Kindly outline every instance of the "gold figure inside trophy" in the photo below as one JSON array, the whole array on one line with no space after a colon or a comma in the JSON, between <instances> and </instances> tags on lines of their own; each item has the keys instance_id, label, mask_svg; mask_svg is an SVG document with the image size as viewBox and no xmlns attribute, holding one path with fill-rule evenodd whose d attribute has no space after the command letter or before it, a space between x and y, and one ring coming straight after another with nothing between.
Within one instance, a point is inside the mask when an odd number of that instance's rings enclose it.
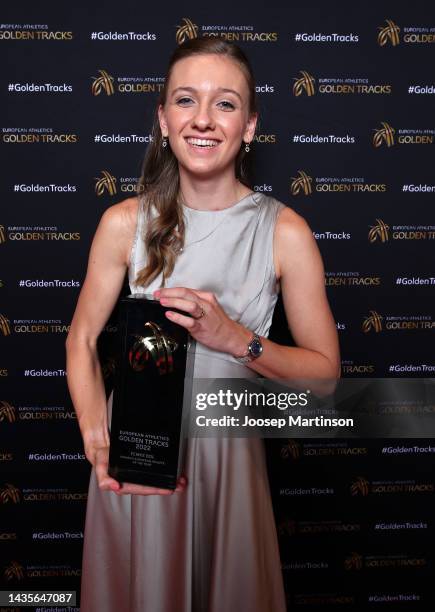
<instances>
[{"instance_id":1,"label":"gold figure inside trophy","mask_svg":"<svg viewBox=\"0 0 435 612\"><path fill-rule=\"evenodd\" d=\"M156 366L161 375L172 372L174 363L173 354L178 349L178 343L172 338L165 334L160 326L153 322L149 321L143 325L148 333L142 336L138 334L132 334L138 340L134 343L129 352L129 362L134 371L143 371L152 361Z\"/></svg>"}]
</instances>

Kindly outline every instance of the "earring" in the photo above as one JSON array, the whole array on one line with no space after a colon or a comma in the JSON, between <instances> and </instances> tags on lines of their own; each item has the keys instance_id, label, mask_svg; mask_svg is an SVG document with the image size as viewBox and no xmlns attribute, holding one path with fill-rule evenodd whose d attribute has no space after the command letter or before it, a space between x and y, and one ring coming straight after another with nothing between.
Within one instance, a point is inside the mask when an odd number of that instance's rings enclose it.
<instances>
[{"instance_id":1,"label":"earring","mask_svg":"<svg viewBox=\"0 0 435 612\"><path fill-rule=\"evenodd\" d=\"M162 140L162 147L165 148L167 147L168 141L167 137L163 137Z\"/></svg>"},{"instance_id":2,"label":"earring","mask_svg":"<svg viewBox=\"0 0 435 612\"><path fill-rule=\"evenodd\" d=\"M250 150L250 148L249 143L245 143L245 151L247 154Z\"/></svg>"}]
</instances>

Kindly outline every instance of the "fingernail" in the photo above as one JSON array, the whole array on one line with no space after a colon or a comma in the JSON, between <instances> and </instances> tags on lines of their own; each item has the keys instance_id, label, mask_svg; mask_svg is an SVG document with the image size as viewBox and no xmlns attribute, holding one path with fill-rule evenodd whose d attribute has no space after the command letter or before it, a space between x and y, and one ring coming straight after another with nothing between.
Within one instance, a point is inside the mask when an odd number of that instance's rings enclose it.
<instances>
[{"instance_id":1,"label":"fingernail","mask_svg":"<svg viewBox=\"0 0 435 612\"><path fill-rule=\"evenodd\" d=\"M160 290L155 290L157 291L154 291L153 295L155 296L153 297L159 298L160 296Z\"/></svg>"}]
</instances>

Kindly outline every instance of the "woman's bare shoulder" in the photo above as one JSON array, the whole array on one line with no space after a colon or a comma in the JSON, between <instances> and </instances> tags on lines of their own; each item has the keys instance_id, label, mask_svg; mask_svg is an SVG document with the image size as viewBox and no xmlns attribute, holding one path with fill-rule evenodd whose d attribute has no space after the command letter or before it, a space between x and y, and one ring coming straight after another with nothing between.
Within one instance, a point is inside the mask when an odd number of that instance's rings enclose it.
<instances>
[{"instance_id":1,"label":"woman's bare shoulder","mask_svg":"<svg viewBox=\"0 0 435 612\"><path fill-rule=\"evenodd\" d=\"M285 205L279 212L276 223L274 237L275 265L278 279L281 275L282 261L289 259L289 253L295 256L303 254L312 249L315 243L311 228L303 216L299 214L289 206Z\"/></svg>"},{"instance_id":2,"label":"woman's bare shoulder","mask_svg":"<svg viewBox=\"0 0 435 612\"><path fill-rule=\"evenodd\" d=\"M118 227L118 229L133 230L135 229L137 220L137 215L139 204L139 197L130 197L108 207L104 213L105 220Z\"/></svg>"},{"instance_id":3,"label":"woman's bare shoulder","mask_svg":"<svg viewBox=\"0 0 435 612\"><path fill-rule=\"evenodd\" d=\"M100 227L106 239L113 241L121 255L123 261L128 262L131 249L134 239L136 230L139 205L139 197L130 197L108 207L104 212L101 218Z\"/></svg>"},{"instance_id":4,"label":"woman's bare shoulder","mask_svg":"<svg viewBox=\"0 0 435 612\"><path fill-rule=\"evenodd\" d=\"M303 216L299 214L293 209L288 205L281 202L284 206L280 211L277 218L276 227L276 231L281 233L290 232L288 231L298 232L306 230L309 226Z\"/></svg>"}]
</instances>

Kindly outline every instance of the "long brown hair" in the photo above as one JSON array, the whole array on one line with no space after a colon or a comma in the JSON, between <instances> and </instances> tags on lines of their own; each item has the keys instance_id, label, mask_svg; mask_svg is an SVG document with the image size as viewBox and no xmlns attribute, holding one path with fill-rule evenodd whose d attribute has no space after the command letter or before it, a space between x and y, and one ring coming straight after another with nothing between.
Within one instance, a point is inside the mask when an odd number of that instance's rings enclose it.
<instances>
[{"instance_id":1,"label":"long brown hair","mask_svg":"<svg viewBox=\"0 0 435 612\"><path fill-rule=\"evenodd\" d=\"M139 204L144 206L145 220L144 242L147 254L147 265L137 273L136 281L138 285L147 286L162 272L162 287L173 270L177 255L184 246L185 229L179 191L180 184L178 162L169 145L162 148L162 137L158 115L158 107L165 104L167 96L167 88L173 67L177 61L194 55L215 54L224 56L235 60L245 75L249 91L249 113L257 113L257 107L254 76L249 62L243 51L236 45L221 39L195 38L185 42L175 49L170 59L164 85L157 103L152 128L152 142L148 145L142 166L141 174L138 185L138 193L141 194ZM241 147L235 161L236 178L246 186L251 187L249 179L244 147ZM152 215L152 207L156 209L157 215Z\"/></svg>"}]
</instances>

